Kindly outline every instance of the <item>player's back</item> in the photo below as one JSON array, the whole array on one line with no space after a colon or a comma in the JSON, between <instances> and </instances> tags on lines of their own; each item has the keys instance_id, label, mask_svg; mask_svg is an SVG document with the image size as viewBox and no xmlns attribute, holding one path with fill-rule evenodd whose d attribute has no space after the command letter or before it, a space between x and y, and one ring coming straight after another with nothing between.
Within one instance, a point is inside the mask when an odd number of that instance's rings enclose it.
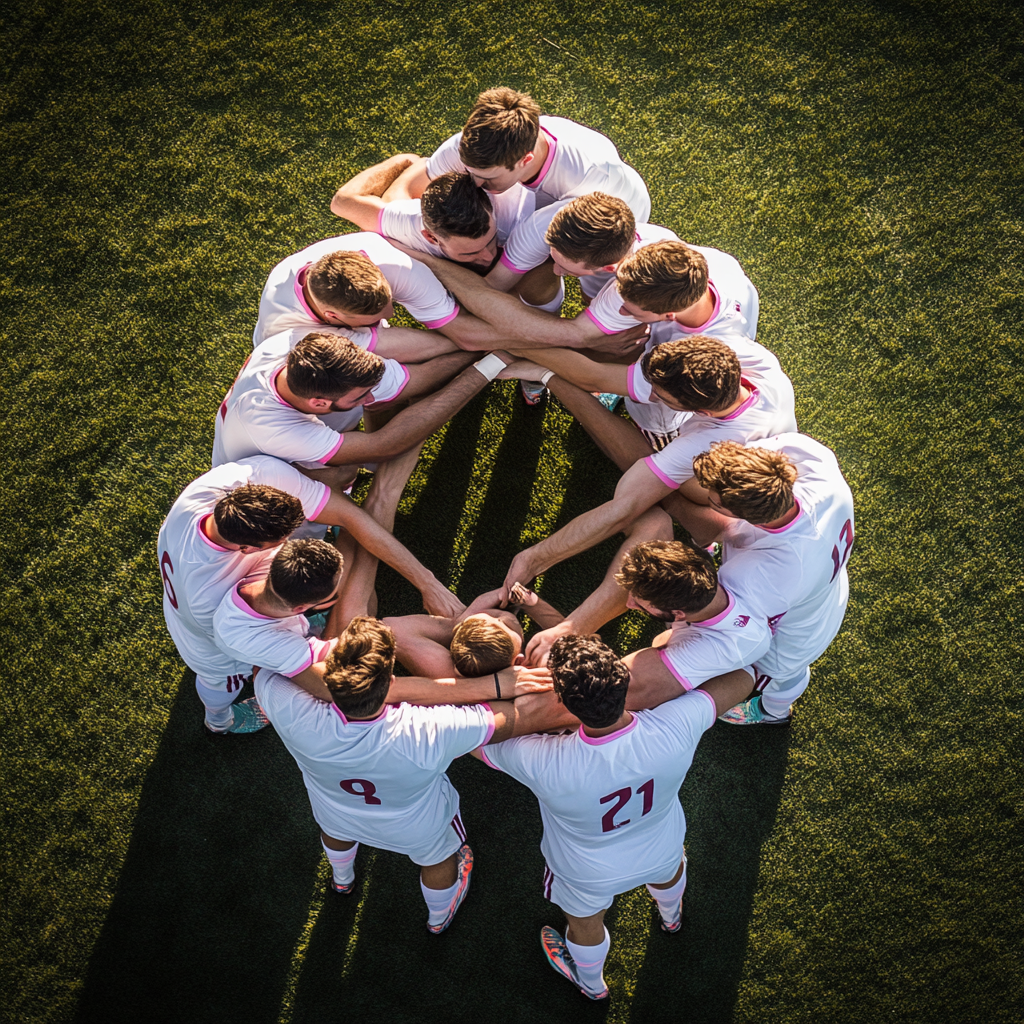
<instances>
[{"instance_id":1,"label":"player's back","mask_svg":"<svg viewBox=\"0 0 1024 1024\"><path fill-rule=\"evenodd\" d=\"M529 786L539 800L544 827L542 850L554 874L580 882L617 883L641 874L657 874L662 865L669 871L678 864L686 821L677 795L702 733L714 722L715 704L704 691L695 690L652 710L633 712L631 723L617 732L596 738L587 736L582 729L567 735L522 736L484 749L484 760Z\"/></svg>"}]
</instances>

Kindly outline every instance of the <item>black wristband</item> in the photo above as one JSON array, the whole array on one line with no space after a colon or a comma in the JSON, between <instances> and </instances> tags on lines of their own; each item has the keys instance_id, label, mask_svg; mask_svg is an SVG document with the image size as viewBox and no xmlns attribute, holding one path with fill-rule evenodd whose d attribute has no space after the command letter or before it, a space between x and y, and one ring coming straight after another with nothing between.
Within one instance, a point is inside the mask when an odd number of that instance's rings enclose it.
<instances>
[{"instance_id":1,"label":"black wristband","mask_svg":"<svg viewBox=\"0 0 1024 1024\"><path fill-rule=\"evenodd\" d=\"M495 683L496 691L496 696L498 700L502 700L502 696L500 690L500 682L498 672L494 672L493 675Z\"/></svg>"}]
</instances>

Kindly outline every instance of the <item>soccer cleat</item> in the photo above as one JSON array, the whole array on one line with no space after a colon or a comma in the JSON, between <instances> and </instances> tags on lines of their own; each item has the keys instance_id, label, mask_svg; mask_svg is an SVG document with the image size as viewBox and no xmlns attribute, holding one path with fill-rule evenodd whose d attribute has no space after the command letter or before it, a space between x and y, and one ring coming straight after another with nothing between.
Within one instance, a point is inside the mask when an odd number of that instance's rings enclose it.
<instances>
[{"instance_id":1,"label":"soccer cleat","mask_svg":"<svg viewBox=\"0 0 1024 1024\"><path fill-rule=\"evenodd\" d=\"M563 938L555 929L549 926L544 926L541 931L541 940L542 948L547 959L552 968L575 985L581 993L589 999L596 1001L605 999L609 997L609 991L607 987L596 993L588 990L580 983L576 966Z\"/></svg>"},{"instance_id":2,"label":"soccer cleat","mask_svg":"<svg viewBox=\"0 0 1024 1024\"><path fill-rule=\"evenodd\" d=\"M467 893L473 868L473 856L471 848L466 843L458 850L457 871L457 877L458 887L454 896L451 901L446 917L440 924L432 925L428 923L427 928L433 934L440 934L448 928Z\"/></svg>"},{"instance_id":3,"label":"soccer cleat","mask_svg":"<svg viewBox=\"0 0 1024 1024\"><path fill-rule=\"evenodd\" d=\"M760 695L735 706L719 717L719 720L735 725L787 726L792 722L792 707L785 717L778 717L767 714L764 710L761 701Z\"/></svg>"},{"instance_id":4,"label":"soccer cleat","mask_svg":"<svg viewBox=\"0 0 1024 1024\"><path fill-rule=\"evenodd\" d=\"M332 874L328 883L328 890L339 895L346 895L351 894L355 886L355 880L347 884L341 885L336 882Z\"/></svg>"},{"instance_id":5,"label":"soccer cleat","mask_svg":"<svg viewBox=\"0 0 1024 1024\"><path fill-rule=\"evenodd\" d=\"M614 411L617 406L622 399L621 395L610 393L595 393L595 397L597 397L601 404L610 411Z\"/></svg>"},{"instance_id":6,"label":"soccer cleat","mask_svg":"<svg viewBox=\"0 0 1024 1024\"><path fill-rule=\"evenodd\" d=\"M232 704L233 723L226 730L215 730L206 725L207 731L214 735L239 734L246 734L258 731L269 725L269 721L262 711L255 697Z\"/></svg>"},{"instance_id":7,"label":"soccer cleat","mask_svg":"<svg viewBox=\"0 0 1024 1024\"><path fill-rule=\"evenodd\" d=\"M542 383L531 381L521 380L521 393L527 405L532 406L539 405L547 391L546 387Z\"/></svg>"}]
</instances>

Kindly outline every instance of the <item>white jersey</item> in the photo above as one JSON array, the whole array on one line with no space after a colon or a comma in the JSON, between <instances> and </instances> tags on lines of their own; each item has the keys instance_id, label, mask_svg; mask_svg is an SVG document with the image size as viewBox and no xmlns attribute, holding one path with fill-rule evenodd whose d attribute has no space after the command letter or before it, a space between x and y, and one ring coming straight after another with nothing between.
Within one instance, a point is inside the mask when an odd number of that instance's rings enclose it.
<instances>
[{"instance_id":1,"label":"white jersey","mask_svg":"<svg viewBox=\"0 0 1024 1024\"><path fill-rule=\"evenodd\" d=\"M249 355L216 415L212 463L216 466L263 453L311 468L320 468L330 460L342 446L345 432L355 429L363 415L364 407L318 415L303 412L286 402L277 391L276 381L292 348L311 331L309 327L302 327L283 332L267 340ZM384 377L371 393L371 404L390 401L399 396L409 380L409 371L402 363L386 358ZM335 329L319 328L322 333L341 334Z\"/></svg>"},{"instance_id":2,"label":"white jersey","mask_svg":"<svg viewBox=\"0 0 1024 1024\"><path fill-rule=\"evenodd\" d=\"M794 393L792 383L782 370L777 358L762 346L734 336L730 341L740 360L743 384L750 392L748 398L728 416L718 418L696 413L685 423L679 435L664 448L643 461L666 486L677 488L693 476L693 459L717 441L731 440L744 444L750 441L796 430Z\"/></svg>"},{"instance_id":3,"label":"white jersey","mask_svg":"<svg viewBox=\"0 0 1024 1024\"><path fill-rule=\"evenodd\" d=\"M678 793L702 734L715 723L716 704L706 692L697 689L650 710L633 712L631 723L617 732L596 738L588 737L581 729L567 735L533 735L517 737L481 750L482 759L528 786L538 798L544 830L540 848L552 873L582 888L624 891L645 882L662 882L672 877L680 862L686 825Z\"/></svg>"},{"instance_id":4,"label":"white jersey","mask_svg":"<svg viewBox=\"0 0 1024 1024\"><path fill-rule=\"evenodd\" d=\"M229 463L204 474L186 487L172 506L158 533L157 553L164 586L163 609L167 627L183 660L208 686L238 689L251 671L252 662L247 665L223 653L214 640L213 616L224 596L241 578L266 571L278 548L245 554L216 544L204 534L203 525L212 515L215 504L228 493L249 483L275 487L299 499L309 520L320 514L331 493L325 484L308 479L287 463L263 455L239 463Z\"/></svg>"},{"instance_id":5,"label":"white jersey","mask_svg":"<svg viewBox=\"0 0 1024 1024\"><path fill-rule=\"evenodd\" d=\"M445 774L451 761L486 743L494 732L494 717L488 705L419 707L406 704L388 705L370 721L349 721L335 705L320 701L280 676L263 670L255 678L256 699L301 769L315 820L328 835L406 853L423 846L458 813L459 797Z\"/></svg>"},{"instance_id":6,"label":"white jersey","mask_svg":"<svg viewBox=\"0 0 1024 1024\"><path fill-rule=\"evenodd\" d=\"M294 677L314 664L325 660L337 640L324 641L314 637L307 637L310 622L304 615L298 614L280 618L266 616L253 610L239 592L241 586L261 577L249 577L232 586L224 596L214 614L213 621L215 640L222 651L241 662L266 668L288 677Z\"/></svg>"},{"instance_id":7,"label":"white jersey","mask_svg":"<svg viewBox=\"0 0 1024 1024\"><path fill-rule=\"evenodd\" d=\"M253 333L253 343L255 348L274 335L294 327L305 327L311 330L324 326L310 308L304 296L303 288L308 269L323 256L339 251L354 252L364 255L379 268L390 285L394 301L402 304L412 316L431 329L444 326L458 315L459 308L454 299L427 268L396 248L375 232L356 232L319 241L282 260L270 273L260 299L258 321ZM362 347L373 350L377 340L377 328L344 329L345 334Z\"/></svg>"},{"instance_id":8,"label":"white jersey","mask_svg":"<svg viewBox=\"0 0 1024 1024\"><path fill-rule=\"evenodd\" d=\"M773 531L738 520L731 520L723 533L723 563L719 578L728 589L731 580L740 584L768 623L773 634L770 649L755 662L757 673L781 680L797 676L823 653L842 625L849 594L847 564L854 538L854 512L851 492L832 450L804 434L791 433L756 441L753 445L784 453L795 464L798 476L793 489L800 513L789 525Z\"/></svg>"},{"instance_id":9,"label":"white jersey","mask_svg":"<svg viewBox=\"0 0 1024 1024\"><path fill-rule=\"evenodd\" d=\"M664 404L653 391L652 386L643 375L642 363L647 354L658 345L690 336L674 323L668 321L654 325L661 330L653 331L644 349L644 353L627 368L627 386L626 407L632 419L642 430L664 435L677 435L693 417L694 413L675 410ZM782 372L778 359L768 350L740 333L724 333L716 339L727 345L737 354L744 374L749 370L751 375L772 376Z\"/></svg>"},{"instance_id":10,"label":"white jersey","mask_svg":"<svg viewBox=\"0 0 1024 1024\"><path fill-rule=\"evenodd\" d=\"M660 651L661 659L686 692L719 675L752 666L768 649L771 637L767 622L757 611L757 606L751 603L739 591L739 596L727 587L728 605L720 614L709 619L693 623L682 621L671 624L671 638Z\"/></svg>"},{"instance_id":11,"label":"white jersey","mask_svg":"<svg viewBox=\"0 0 1024 1024\"><path fill-rule=\"evenodd\" d=\"M425 238L420 199L397 201L385 204L381 209L378 220L378 233L390 241L396 242L406 247L442 258L447 258L439 246ZM504 193L488 193L488 198L491 203L498 246L504 247L518 225L533 214L535 206L534 194L517 184Z\"/></svg>"},{"instance_id":12,"label":"white jersey","mask_svg":"<svg viewBox=\"0 0 1024 1024\"><path fill-rule=\"evenodd\" d=\"M623 199L631 208L637 223L645 223L649 220L651 205L649 193L641 176L622 160L615 145L605 135L567 119L543 115L540 119L540 130L548 142L548 152L543 165L533 179L522 186L535 194L537 210L556 202L600 191ZM468 171L458 154L462 132L452 136L436 150L427 163L427 174L432 179L451 170L462 173Z\"/></svg>"}]
</instances>

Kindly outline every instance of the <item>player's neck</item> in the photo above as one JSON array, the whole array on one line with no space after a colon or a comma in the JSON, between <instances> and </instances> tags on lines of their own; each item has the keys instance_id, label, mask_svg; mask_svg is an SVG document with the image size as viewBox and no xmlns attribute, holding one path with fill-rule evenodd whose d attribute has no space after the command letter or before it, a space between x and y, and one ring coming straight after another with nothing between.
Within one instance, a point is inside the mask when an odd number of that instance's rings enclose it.
<instances>
[{"instance_id":1,"label":"player's neck","mask_svg":"<svg viewBox=\"0 0 1024 1024\"><path fill-rule=\"evenodd\" d=\"M709 288L702 298L691 306L675 315L675 321L683 326L691 328L702 326L709 320L714 310L715 300Z\"/></svg>"},{"instance_id":2,"label":"player's neck","mask_svg":"<svg viewBox=\"0 0 1024 1024\"><path fill-rule=\"evenodd\" d=\"M750 389L741 383L737 398L728 408L717 412L710 412L706 414L713 418L724 418L729 416L736 412L749 398L751 394Z\"/></svg>"},{"instance_id":3,"label":"player's neck","mask_svg":"<svg viewBox=\"0 0 1024 1024\"><path fill-rule=\"evenodd\" d=\"M243 585L239 589L239 594L252 610L262 615L272 618L285 618L295 613L288 609L283 607L279 599L270 588L265 578Z\"/></svg>"},{"instance_id":4,"label":"player's neck","mask_svg":"<svg viewBox=\"0 0 1024 1024\"><path fill-rule=\"evenodd\" d=\"M274 385L280 397L291 406L299 411L306 413L311 412L307 407L307 401L294 393L288 385L287 367L283 367L276 375L274 379Z\"/></svg>"},{"instance_id":5,"label":"player's neck","mask_svg":"<svg viewBox=\"0 0 1024 1024\"><path fill-rule=\"evenodd\" d=\"M598 729L581 724L581 729L588 737L595 738L608 735L625 728L632 721L633 715L628 711L624 711L617 722L610 726Z\"/></svg>"},{"instance_id":6,"label":"player's neck","mask_svg":"<svg viewBox=\"0 0 1024 1024\"><path fill-rule=\"evenodd\" d=\"M211 514L204 518L201 523L200 528L206 538L216 545L229 550L239 550L240 545L233 544L228 541L221 535L217 529L214 516Z\"/></svg>"},{"instance_id":7,"label":"player's neck","mask_svg":"<svg viewBox=\"0 0 1024 1024\"><path fill-rule=\"evenodd\" d=\"M686 618L689 623L699 623L713 618L721 614L728 606L730 599L729 595L725 588L719 585L715 596L710 604L704 609L698 613L688 614Z\"/></svg>"},{"instance_id":8,"label":"player's neck","mask_svg":"<svg viewBox=\"0 0 1024 1024\"><path fill-rule=\"evenodd\" d=\"M346 714L345 717L347 721L354 722L371 721L380 716L385 707L384 703L371 714L363 716L355 716Z\"/></svg>"},{"instance_id":9,"label":"player's neck","mask_svg":"<svg viewBox=\"0 0 1024 1024\"><path fill-rule=\"evenodd\" d=\"M538 135L538 140L533 150L534 158L530 165L531 168L535 168L534 172L529 178L524 181L524 184L530 184L539 176L544 166L549 150L549 144L545 134L542 129Z\"/></svg>"},{"instance_id":10,"label":"player's neck","mask_svg":"<svg viewBox=\"0 0 1024 1024\"><path fill-rule=\"evenodd\" d=\"M798 516L800 512L800 506L795 500L790 509L782 516L777 519L765 524L758 524L760 529L771 530L776 530L781 529L793 522Z\"/></svg>"},{"instance_id":11,"label":"player's neck","mask_svg":"<svg viewBox=\"0 0 1024 1024\"><path fill-rule=\"evenodd\" d=\"M322 309L312 295L308 282L308 272L302 284L303 297L310 310L321 323L328 323Z\"/></svg>"}]
</instances>

